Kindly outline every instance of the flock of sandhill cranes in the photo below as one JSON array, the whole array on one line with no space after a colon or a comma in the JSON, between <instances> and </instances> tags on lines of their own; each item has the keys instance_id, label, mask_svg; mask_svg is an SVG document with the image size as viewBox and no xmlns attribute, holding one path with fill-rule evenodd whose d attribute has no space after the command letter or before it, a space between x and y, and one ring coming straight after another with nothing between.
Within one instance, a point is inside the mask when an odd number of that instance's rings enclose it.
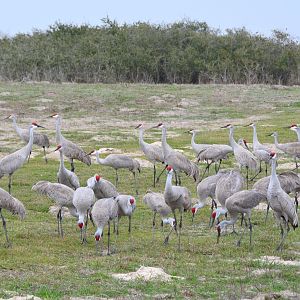
<instances>
[{"instance_id":1,"label":"flock of sandhill cranes","mask_svg":"<svg viewBox=\"0 0 300 300\"><path fill-rule=\"evenodd\" d=\"M206 162L206 166L201 179L198 164L191 161L183 154L173 149L167 142L167 128L165 124L160 123L150 128L161 129L162 135L161 144L144 142L144 131L149 129L140 124L135 128L139 130L139 141L140 147L146 157L153 165L153 187L157 184L160 177L166 169L167 174L164 193L148 191L143 197L143 201L153 212L152 231L155 227L156 215L161 215L161 224L169 224L171 229L164 239L164 244L168 243L171 232L176 231L178 238L178 248L181 249L181 235L184 211L191 211L194 220L195 214L206 205L206 201L209 196L212 200L211 208L210 227L217 219L218 242L222 231L229 225L234 225L241 214L244 229L237 243L239 246L246 229L250 231L250 245L252 241L251 210L261 202L266 202L273 211L281 229L281 239L277 249L282 250L283 244L289 230L289 223L294 229L298 227L297 204L297 197L293 201L288 194L300 192L300 178L295 172L289 171L276 175L277 157L275 152L258 141L256 127L254 123L247 125L253 128L253 153L242 138L236 143L234 136L234 126L229 124L221 128L229 128L229 145L213 144L196 144L195 139L197 131L193 130L189 131L192 136L191 145L196 154L196 160ZM33 185L32 190L55 201L59 208L57 216L58 235L64 236L62 224L64 206L69 209L70 214L76 218L81 234L81 240L84 244L87 239L86 234L87 226L89 219L96 227L95 237L97 250L99 242L102 238L104 227L108 224L108 254L111 254L110 237L110 224L114 223L114 229L118 234L118 221L121 216L129 216L129 233L131 229L131 217L136 207L136 199L131 195L118 194L118 170L122 168L128 169L134 176L136 195L138 192L136 174L141 171L140 163L135 159L123 154L111 154L103 158L98 157L100 153L97 149L87 153L78 146L64 137L61 132L61 117L58 113L50 116L56 120L56 140L57 148L53 151L59 151L60 163L57 175L58 183L52 183L48 181L39 181ZM34 132L35 128L43 127L34 122L30 125L29 130L18 127L15 115L11 115L5 119L12 119L14 128L22 140L27 143L23 148L0 159L0 178L5 175L9 176L8 192L0 188L0 213L6 237L7 245L10 245L5 220L2 214L2 209L6 209L24 219L25 213L24 205L18 200L11 196L12 177L14 172L21 167L29 159L33 144L43 147L46 164L47 160L45 148L49 148L49 138L45 135ZM115 185L96 174L87 180L86 186L81 186L78 178L75 173L74 159L78 160L89 166L91 162L91 155L95 155L98 163L114 168L116 172L116 178ZM300 128L293 124L290 129L297 132L299 141L285 144L278 144L278 133L273 133L276 148L293 157L298 168L297 159L300 155ZM189 190L181 185L181 172L192 177L197 184L198 203L192 205L191 194ZM240 169L220 169L221 164L232 152ZM259 179L249 191L249 181L254 180L262 170L263 161L265 165L266 177ZM215 163L215 175L204 177L212 163ZM157 163L165 165L162 172L157 177L156 170ZM64 162L64 156L71 162L71 171L66 168ZM271 163L271 175L267 176L267 167ZM256 173L253 177L249 178L250 169ZM219 221L220 215L226 215L226 220ZM242 175L242 168L246 168L246 177ZM177 209L180 215L178 220L176 214ZM174 175L176 184L172 185ZM227 221L227 214L231 216Z\"/></svg>"}]
</instances>

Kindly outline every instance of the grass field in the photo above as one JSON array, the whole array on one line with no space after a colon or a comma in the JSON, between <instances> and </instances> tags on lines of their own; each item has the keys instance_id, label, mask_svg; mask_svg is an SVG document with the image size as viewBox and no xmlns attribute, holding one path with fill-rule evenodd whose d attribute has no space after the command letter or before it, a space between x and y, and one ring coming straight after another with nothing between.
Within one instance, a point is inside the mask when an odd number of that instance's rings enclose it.
<instances>
[{"instance_id":1,"label":"grass field","mask_svg":"<svg viewBox=\"0 0 300 300\"><path fill-rule=\"evenodd\" d=\"M41 179L55 182L59 163L56 155L50 153L48 165L44 162L41 149L34 146L32 159L13 175L12 195L23 201L27 209L27 216L24 222L4 211L13 248L4 248L5 237L1 226L0 235L0 298L9 298L13 294L31 294L46 299L56 299L87 296L138 299L195 299L204 298L229 299L252 298L258 294L288 291L300 293L300 230L290 231L282 254L275 251L281 233L272 216L264 225L265 211L253 211L253 247L249 248L247 235L239 248L235 246L236 236L232 235L222 236L219 244L215 243L217 235L215 228L208 229L210 207L205 207L196 217L196 226L192 227L190 211L184 215L182 251L178 253L176 235L171 236L170 245L164 246L159 224L153 240L151 230L152 214L142 202L142 197L148 189L163 191L165 175L156 189L152 187L152 168L144 167L139 177L139 194L136 198L138 203L133 219L133 232L131 237L127 231L127 219L121 219L117 253L111 256L96 256L93 236L96 229L88 227L88 245L80 245L78 228L75 219L64 218L65 238L61 239L57 233L56 217L49 213L49 207L54 204L48 199L31 192L32 185ZM55 148L55 124L53 119L47 118L51 113L58 112L63 116L63 135L79 144L87 151L107 147L115 148L145 161L139 149L137 133L133 128L141 122L150 127L162 121L168 125L168 141L170 145L185 152L190 158L194 157L190 147L190 137L185 131L193 128L201 131L196 139L200 143L228 143L228 130L223 130L219 127L230 123L237 125L245 125L254 120L257 124L260 141L271 144L274 140L266 135L278 130L280 141L296 141L296 134L283 127L299 121L300 87L225 85L93 85L33 83L29 84L11 83L0 83L0 157L17 150L22 144L13 130L10 120L1 120L12 113L18 114L18 124L24 128L34 119L46 128L52 142L49 152ZM123 282L112 278L111 274L136 271L140 266L162 267L166 273L184 278L165 282L159 281L147 282L141 281ZM97 173L114 183L114 169L97 165L94 161L91 167L75 162L76 171L83 186L87 179ZM120 171L120 193L134 194L133 178L129 172ZM298 263L298 266L265 263L259 260L262 256L279 256L282 260ZM244 137L247 141L252 141L252 129L242 127L236 127L235 138ZM160 131L152 130L145 133L145 140L153 142L160 140ZM196 199L196 188L192 179L184 176L182 185L188 187ZM280 155L279 166L282 170L289 166L291 159ZM0 179L0 187L7 189L8 177ZM232 157L223 167L234 167Z\"/></svg>"}]
</instances>

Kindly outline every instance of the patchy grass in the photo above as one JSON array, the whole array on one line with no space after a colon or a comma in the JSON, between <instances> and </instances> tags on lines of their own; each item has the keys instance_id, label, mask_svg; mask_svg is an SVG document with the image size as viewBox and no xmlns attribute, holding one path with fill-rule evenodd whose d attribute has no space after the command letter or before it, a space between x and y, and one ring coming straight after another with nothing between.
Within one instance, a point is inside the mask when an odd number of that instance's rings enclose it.
<instances>
[{"instance_id":1,"label":"patchy grass","mask_svg":"<svg viewBox=\"0 0 300 300\"><path fill-rule=\"evenodd\" d=\"M251 297L259 293L278 292L288 290L300 293L299 280L299 267L265 263L257 260L263 256L279 256L284 260L299 261L300 245L299 241L300 231L290 232L283 253L277 253L275 249L279 239L279 230L272 217L264 226L264 212L253 211L253 248L249 248L246 235L240 248L235 247L236 235L222 236L220 243L216 245L216 231L208 228L209 208L204 208L196 218L196 226L192 226L189 212L184 217L182 251L178 253L176 235L172 236L169 246L162 245L163 236L158 223L153 240L151 229L152 213L142 204L142 197L147 189L164 191L164 177L156 189L152 188L152 168L144 168L139 177L139 192L137 209L133 218L133 232L131 237L127 231L127 219L121 219L120 235L117 242L117 253L109 257L96 255L93 240L94 228L88 228L88 245L82 246L79 241L79 233L74 218L64 218L65 239L59 238L56 231L56 218L48 212L51 201L32 192L30 187L39 180L55 181L59 161L51 158L48 164L44 163L41 150L34 146L33 153L38 154L14 174L12 192L14 196L23 201L27 209L27 217L23 222L4 211L13 248L0 247L0 297L9 298L8 290L21 294L33 294L44 299L55 299L84 296L143 298L153 298L158 295L171 298L224 298L237 299L243 297ZM120 149L124 152L134 153L138 151L137 133L133 128L142 121L149 127L162 120L169 126L169 144L183 151L192 159L193 154L190 148L190 136L185 132L192 128L200 130L197 141L202 143L228 143L228 131L219 128L226 124L245 125L253 121L257 122L260 141L266 143L274 142L266 135L276 130L281 141L295 141L297 135L283 127L298 122L299 115L297 110L300 102L300 87L283 88L259 85L255 86L233 85L119 85L39 84L0 83L0 120L13 112L19 116L19 124L25 128L33 118L44 126L52 141L51 150L55 148L54 121L46 116L57 111L63 115L63 130L66 136L79 144L88 151L96 148L109 147ZM169 282L150 282L136 281L123 283L111 277L111 273L125 273L135 271L141 266L161 267L170 275L184 277L184 280L173 279ZM1 120L0 137L0 157L17 149L22 145L12 128L12 123ZM76 170L82 185L97 172L114 183L114 171L108 167L100 166L94 163L91 168L76 162ZM132 175L125 171L120 171L120 193L133 193L134 187ZM236 128L235 136L252 141L252 130L241 126ZM145 133L145 138L150 141L160 140L160 131L151 130ZM196 187L190 178L183 178L183 185L188 187L196 198ZM7 177L0 179L0 187L7 189ZM2 245L5 240L4 232L0 229L0 241ZM224 167L233 167L233 159L224 163Z\"/></svg>"}]
</instances>

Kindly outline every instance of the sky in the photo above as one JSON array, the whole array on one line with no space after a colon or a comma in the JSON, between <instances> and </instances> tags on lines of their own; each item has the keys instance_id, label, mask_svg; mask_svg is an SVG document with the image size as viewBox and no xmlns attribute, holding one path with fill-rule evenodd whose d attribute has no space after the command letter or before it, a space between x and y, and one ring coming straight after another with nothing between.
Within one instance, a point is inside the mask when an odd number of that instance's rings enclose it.
<instances>
[{"instance_id":1,"label":"sky","mask_svg":"<svg viewBox=\"0 0 300 300\"><path fill-rule=\"evenodd\" d=\"M101 25L101 19L107 16L112 20L116 20L119 24L143 21L156 24L165 24L184 19L205 22L211 27L222 30L245 27L249 31L253 33L257 32L266 36L271 36L273 28L287 32L295 39L300 40L300 0L294 0L197 0L151 0L147 1L139 0L45 0L2 0L0 11L0 34L12 36L18 33L31 33L33 29L45 30L56 22L78 25L82 24Z\"/></svg>"}]
</instances>

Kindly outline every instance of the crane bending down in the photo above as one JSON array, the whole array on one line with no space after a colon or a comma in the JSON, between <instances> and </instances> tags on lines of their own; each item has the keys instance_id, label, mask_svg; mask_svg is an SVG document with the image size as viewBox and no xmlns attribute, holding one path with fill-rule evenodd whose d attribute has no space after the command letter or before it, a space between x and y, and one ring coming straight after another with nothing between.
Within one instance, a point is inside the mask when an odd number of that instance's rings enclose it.
<instances>
[{"instance_id":1,"label":"crane bending down","mask_svg":"<svg viewBox=\"0 0 300 300\"><path fill-rule=\"evenodd\" d=\"M37 145L43 148L45 162L47 163L48 162L45 148L49 148L50 144L48 136L46 134L42 134L34 132L33 137L33 144ZM28 129L24 129L19 127L16 122L16 116L13 114L4 119L11 119L13 122L13 126L18 135L24 142L28 143L29 141L30 136L29 131Z\"/></svg>"},{"instance_id":2,"label":"crane bending down","mask_svg":"<svg viewBox=\"0 0 300 300\"><path fill-rule=\"evenodd\" d=\"M113 221L118 218L118 200L114 197L110 198L104 198L96 201L93 207L91 212L92 218L97 228L97 229L94 236L95 236L96 246L96 252L98 252L99 245L99 241L102 240L103 231L106 224L108 225L108 249L107 254L109 255L111 254L110 247L110 225L111 221ZM101 250L101 255L102 253L102 248Z\"/></svg>"},{"instance_id":3,"label":"crane bending down","mask_svg":"<svg viewBox=\"0 0 300 300\"><path fill-rule=\"evenodd\" d=\"M91 165L91 160L88 154L84 151L77 145L65 138L61 133L61 119L62 119L60 115L56 113L56 114L51 115L52 118L56 119L56 141L57 145L62 145L63 149L63 153L69 160L71 164L71 170L73 173L75 169L73 160L76 159L84 163L89 166Z\"/></svg>"},{"instance_id":4,"label":"crane bending down","mask_svg":"<svg viewBox=\"0 0 300 300\"><path fill-rule=\"evenodd\" d=\"M43 127L34 122L33 122L29 128L29 133L30 137L27 145L23 147L15 152L8 155L0 159L0 178L1 178L5 175L9 175L9 180L8 185L9 193L11 193L12 176L14 172L23 166L31 152L33 141L33 135L34 129L39 127L43 128Z\"/></svg>"},{"instance_id":5,"label":"crane bending down","mask_svg":"<svg viewBox=\"0 0 300 300\"><path fill-rule=\"evenodd\" d=\"M160 128L162 131L162 146L165 164L172 166L176 176L176 185L181 183L180 177L179 173L182 171L189 176L192 176L196 183L199 177L199 170L197 165L189 160L186 156L181 153L174 150L168 145L166 136L167 134L167 130L165 125L161 123L157 124L159 125L152 127L155 128Z\"/></svg>"},{"instance_id":6,"label":"crane bending down","mask_svg":"<svg viewBox=\"0 0 300 300\"><path fill-rule=\"evenodd\" d=\"M226 174L219 179L216 186L216 199L221 205L221 207L216 209L212 214L211 219L211 227L213 224L215 219L217 219L218 220L220 215L223 214L227 214L227 210L225 204L227 199L234 194L239 191L244 187L244 179L242 175L239 170L231 170L229 174Z\"/></svg>"},{"instance_id":7,"label":"crane bending down","mask_svg":"<svg viewBox=\"0 0 300 300\"><path fill-rule=\"evenodd\" d=\"M95 196L97 200L99 199L106 198L117 197L119 194L116 188L110 181L103 179L100 175L96 174L95 175L87 180L87 186L93 189Z\"/></svg>"},{"instance_id":8,"label":"crane bending down","mask_svg":"<svg viewBox=\"0 0 300 300\"><path fill-rule=\"evenodd\" d=\"M229 130L229 140L230 144L233 148L234 156L240 167L245 167L246 169L246 174L247 188L248 190L249 178L249 169L252 170L256 170L257 168L257 162L255 156L248 150L237 144L235 140L233 135L234 133L234 127L231 123L227 125L220 128L228 128Z\"/></svg>"},{"instance_id":9,"label":"crane bending down","mask_svg":"<svg viewBox=\"0 0 300 300\"><path fill-rule=\"evenodd\" d=\"M172 218L167 218L168 215L172 212L170 207L166 204L163 193L151 192L153 191L147 191L143 198L143 202L151 209L153 213L152 229L152 233L155 227L156 222L156 216L158 213L161 217L161 225L163 228L163 224L170 224L172 228L174 225L174 221L176 221Z\"/></svg>"},{"instance_id":10,"label":"crane bending down","mask_svg":"<svg viewBox=\"0 0 300 300\"><path fill-rule=\"evenodd\" d=\"M109 166L115 169L116 173L116 188L118 185L118 180L119 182L118 173L118 169L124 168L129 170L129 171L133 173L135 186L136 193L138 194L138 191L136 179L136 176L137 170L140 174L141 170L140 163L135 159L134 159L129 156L122 154L110 154L103 159L99 157L99 153L101 153L97 150L95 150L90 153L90 155L96 155L96 159L98 163L99 164Z\"/></svg>"},{"instance_id":11,"label":"crane bending down","mask_svg":"<svg viewBox=\"0 0 300 300\"><path fill-rule=\"evenodd\" d=\"M63 147L60 145L58 145L56 149L53 151L55 151L59 150L60 156L60 166L57 175L58 183L64 184L65 185L75 190L79 187L80 187L80 183L78 178L76 174L75 173L70 171L65 167L64 162L63 151Z\"/></svg>"},{"instance_id":12,"label":"crane bending down","mask_svg":"<svg viewBox=\"0 0 300 300\"><path fill-rule=\"evenodd\" d=\"M205 200L209 197L212 199L211 208L212 211L214 207L217 208L217 204L215 201L215 195L216 187L217 183L220 179L222 177L230 172L229 170L220 170L217 174L210 176L207 177L203 180L197 185L197 193L199 200L199 202L193 206L191 210L192 212L192 222L194 222L194 217L197 212L206 205L206 204Z\"/></svg>"},{"instance_id":13,"label":"crane bending down","mask_svg":"<svg viewBox=\"0 0 300 300\"><path fill-rule=\"evenodd\" d=\"M42 195L44 195L51 199L56 203L59 208L57 218L58 233L62 238L64 235L62 224L63 215L62 212L62 208L64 207L68 208L69 212L73 217L78 218L78 215L75 207L73 203L74 190L66 185L58 183L52 183L48 181L40 181L32 186L32 190Z\"/></svg>"},{"instance_id":14,"label":"crane bending down","mask_svg":"<svg viewBox=\"0 0 300 300\"><path fill-rule=\"evenodd\" d=\"M156 180L156 163L164 163L164 161L163 152L161 147L155 144L150 144L145 142L143 138L144 129L144 125L143 124L139 124L135 129L139 129L139 142L141 150L142 150L147 158L153 165L153 185L155 188Z\"/></svg>"},{"instance_id":15,"label":"crane bending down","mask_svg":"<svg viewBox=\"0 0 300 300\"><path fill-rule=\"evenodd\" d=\"M2 213L2 209L5 209L9 211L13 214L18 214L22 220L23 219L25 218L26 212L25 208L22 202L17 199L13 197L7 192L1 188L0 189L0 215L2 222L3 227L5 234L7 246L10 248L11 244L9 240L6 225L6 221Z\"/></svg>"},{"instance_id":16,"label":"crane bending down","mask_svg":"<svg viewBox=\"0 0 300 300\"><path fill-rule=\"evenodd\" d=\"M182 226L183 212L189 210L191 207L191 197L190 193L186 187L176 186L172 186L172 177L174 172L172 167L168 165L167 170L168 171L165 188L164 194L164 198L166 203L171 209L173 213L175 221L174 226L175 231L177 232L177 220L175 210L178 209L180 213L179 229L178 240L178 250L182 249L181 248L181 230ZM165 243L168 243L168 239L173 229L173 227L170 232L165 239Z\"/></svg>"},{"instance_id":17,"label":"crane bending down","mask_svg":"<svg viewBox=\"0 0 300 300\"><path fill-rule=\"evenodd\" d=\"M289 222L294 229L298 227L298 217L295 205L291 199L285 191L281 187L276 172L276 154L277 153L273 152L270 154L271 158L272 171L267 193L267 198L270 205L274 213L275 217L280 225L281 233L281 240L277 248L277 251L282 250L284 241L288 233L289 229Z\"/></svg>"},{"instance_id":18,"label":"crane bending down","mask_svg":"<svg viewBox=\"0 0 300 300\"><path fill-rule=\"evenodd\" d=\"M73 204L75 207L77 211L78 215L78 225L80 229L81 235L81 240L82 244L87 242L86 235L88 219L90 215L91 209L95 201L95 197L94 193L92 189L88 187L80 187L74 191L73 200Z\"/></svg>"},{"instance_id":19,"label":"crane bending down","mask_svg":"<svg viewBox=\"0 0 300 300\"><path fill-rule=\"evenodd\" d=\"M262 162L265 162L265 172L267 177L267 172L268 166L270 162L270 154L272 150L267 147L259 142L257 134L256 125L255 123L251 123L248 125L245 126L248 127L252 127L253 129L253 153L257 159L258 159L260 164L258 173L252 178L252 180L258 176L262 171L262 165L261 167Z\"/></svg>"},{"instance_id":20,"label":"crane bending down","mask_svg":"<svg viewBox=\"0 0 300 300\"><path fill-rule=\"evenodd\" d=\"M252 231L251 214L251 210L255 207L261 202L264 201L264 203L267 199L266 195L256 190L244 190L237 192L232 195L226 200L225 205L226 210L230 213L230 220L224 220L220 222L217 226L217 230L218 234L217 242L219 242L219 238L223 229L229 225L233 225L236 223L239 214L242 214L242 217L245 213L247 215L250 234L249 240L250 242L250 247L252 244ZM240 246L241 240L244 234L247 226L245 222L245 228L240 237L237 243L237 246Z\"/></svg>"}]
</instances>

